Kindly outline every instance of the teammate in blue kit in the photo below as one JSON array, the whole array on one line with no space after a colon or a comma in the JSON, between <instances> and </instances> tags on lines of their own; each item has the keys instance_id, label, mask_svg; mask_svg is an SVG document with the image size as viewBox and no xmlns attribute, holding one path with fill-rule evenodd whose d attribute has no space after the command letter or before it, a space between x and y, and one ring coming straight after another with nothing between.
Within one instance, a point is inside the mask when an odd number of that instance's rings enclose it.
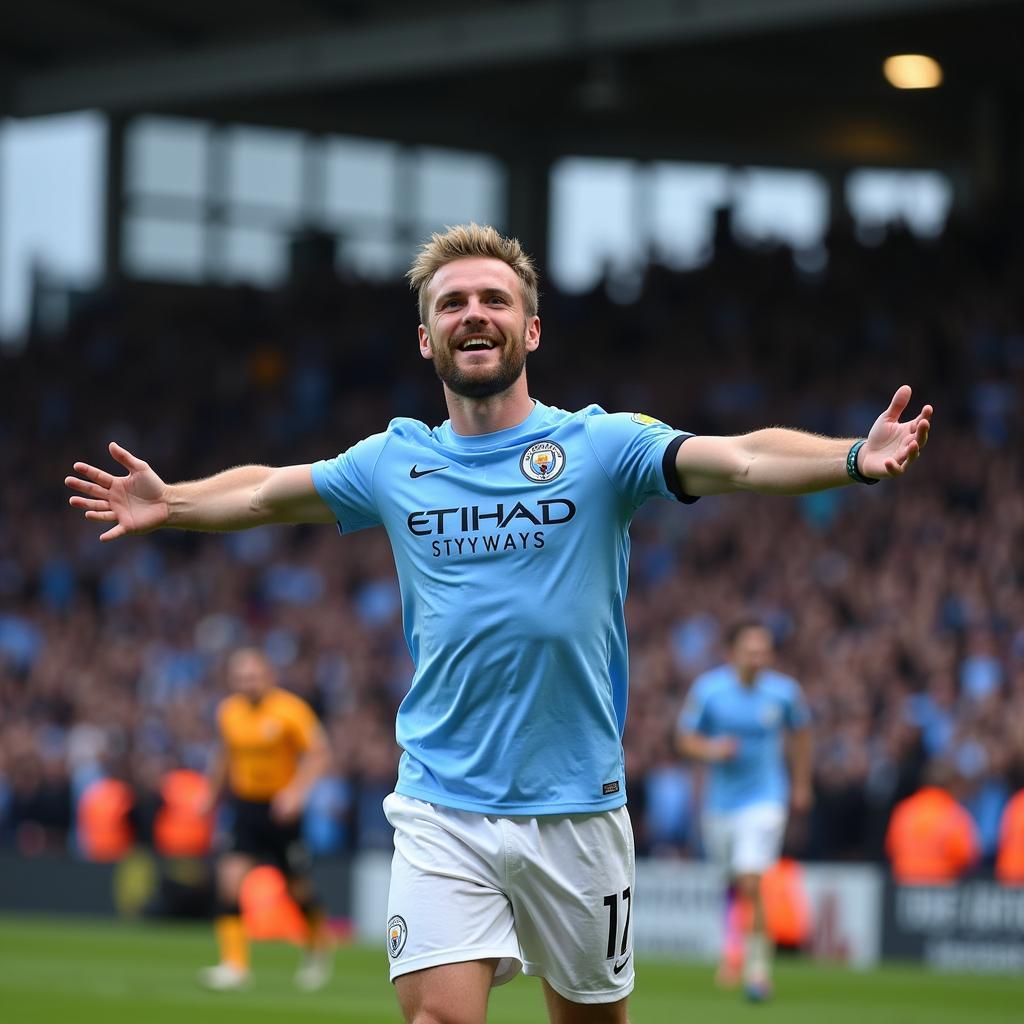
<instances>
[{"instance_id":1,"label":"teammate in blue kit","mask_svg":"<svg viewBox=\"0 0 1024 1024\"><path fill-rule=\"evenodd\" d=\"M626 809L621 738L626 709L627 649L623 614L631 516L650 497L689 502L704 494L749 490L794 494L902 474L918 456L928 436L931 408L900 424L911 390L902 386L862 443L774 428L736 437L692 436L642 414L608 414L595 405L573 413L536 402L528 392L524 363L540 342L536 272L517 241L472 224L453 228L424 244L408 276L420 299L419 349L441 379L450 418L438 428L402 418L331 460L281 468L242 466L203 480L167 486L147 464L113 442L109 450L127 476L76 462L71 504L108 527L102 541L158 528L233 530L270 523L338 523L343 535L383 522L394 550L414 679L397 717L397 737L404 751L396 791L384 803L396 835L386 939L392 976L406 1021L424 1024L477 1024L485 1019L489 990L522 970L542 977L549 1017L555 1024L623 1024L633 980L631 913L634 878L632 833Z\"/></svg>"},{"instance_id":2,"label":"teammate in blue kit","mask_svg":"<svg viewBox=\"0 0 1024 1024\"><path fill-rule=\"evenodd\" d=\"M797 681L770 668L774 640L768 629L754 620L736 624L728 636L729 662L702 674L694 682L679 719L678 747L682 753L710 765L703 823L705 848L711 859L722 866L731 881L726 918L726 935L718 981L728 987L743 981L748 997L757 1000L768 997L771 987L771 959L761 892L761 876L778 861L785 829L787 805L800 814L809 810L812 798L811 781L810 715ZM791 771L786 773L786 734Z\"/></svg>"}]
</instances>

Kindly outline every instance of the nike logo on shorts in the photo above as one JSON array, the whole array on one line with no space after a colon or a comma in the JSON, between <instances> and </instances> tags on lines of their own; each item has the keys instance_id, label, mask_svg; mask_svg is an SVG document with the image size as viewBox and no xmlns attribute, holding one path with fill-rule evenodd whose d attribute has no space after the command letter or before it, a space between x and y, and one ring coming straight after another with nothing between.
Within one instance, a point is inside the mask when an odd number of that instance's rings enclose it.
<instances>
[{"instance_id":1,"label":"nike logo on shorts","mask_svg":"<svg viewBox=\"0 0 1024 1024\"><path fill-rule=\"evenodd\" d=\"M415 464L410 470L410 477L414 479L444 470L450 467L446 465L441 467L419 470Z\"/></svg>"},{"instance_id":2,"label":"nike logo on shorts","mask_svg":"<svg viewBox=\"0 0 1024 1024\"><path fill-rule=\"evenodd\" d=\"M617 963L617 962L613 964L613 972L616 976L624 969L629 960L631 956L631 951L621 963Z\"/></svg>"}]
</instances>

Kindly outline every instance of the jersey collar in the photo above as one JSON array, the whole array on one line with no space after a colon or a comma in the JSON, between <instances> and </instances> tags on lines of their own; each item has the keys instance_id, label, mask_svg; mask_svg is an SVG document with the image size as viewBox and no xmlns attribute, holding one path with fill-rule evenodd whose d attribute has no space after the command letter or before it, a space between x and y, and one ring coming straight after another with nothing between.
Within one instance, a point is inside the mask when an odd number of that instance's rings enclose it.
<instances>
[{"instance_id":1,"label":"jersey collar","mask_svg":"<svg viewBox=\"0 0 1024 1024\"><path fill-rule=\"evenodd\" d=\"M446 420L440 427L436 428L435 435L444 447L460 450L471 450L475 451L496 449L504 447L518 438L536 432L541 426L549 410L543 403L534 399L534 408L525 420L515 426L490 433L475 435L462 435L455 432L452 428L450 420Z\"/></svg>"}]
</instances>

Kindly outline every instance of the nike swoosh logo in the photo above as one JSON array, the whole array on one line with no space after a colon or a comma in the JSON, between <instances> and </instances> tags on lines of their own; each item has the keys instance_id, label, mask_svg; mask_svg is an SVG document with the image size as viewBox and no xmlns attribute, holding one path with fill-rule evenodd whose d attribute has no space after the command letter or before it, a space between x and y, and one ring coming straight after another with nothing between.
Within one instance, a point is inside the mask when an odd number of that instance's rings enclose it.
<instances>
[{"instance_id":1,"label":"nike swoosh logo","mask_svg":"<svg viewBox=\"0 0 1024 1024\"><path fill-rule=\"evenodd\" d=\"M631 957L631 953L626 956L626 957L621 964L617 963L613 964L613 971L615 975L618 975L625 967Z\"/></svg>"},{"instance_id":2,"label":"nike swoosh logo","mask_svg":"<svg viewBox=\"0 0 1024 1024\"><path fill-rule=\"evenodd\" d=\"M447 469L450 466L446 465L441 467L419 470L415 464L410 470L410 477L415 479L434 473Z\"/></svg>"}]
</instances>

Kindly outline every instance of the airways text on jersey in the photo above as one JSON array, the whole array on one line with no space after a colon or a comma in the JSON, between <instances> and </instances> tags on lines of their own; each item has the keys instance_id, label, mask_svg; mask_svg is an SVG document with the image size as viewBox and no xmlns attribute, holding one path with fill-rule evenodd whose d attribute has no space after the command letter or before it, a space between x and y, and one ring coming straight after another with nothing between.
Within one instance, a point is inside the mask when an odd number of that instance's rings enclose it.
<instances>
[{"instance_id":1,"label":"airways text on jersey","mask_svg":"<svg viewBox=\"0 0 1024 1024\"><path fill-rule=\"evenodd\" d=\"M499 502L486 506L477 505L412 511L406 521L409 532L418 537L429 538L433 557L462 557L495 553L501 551L539 549L545 546L544 527L560 526L571 521L577 514L576 504L566 496L526 502L520 501Z\"/></svg>"}]
</instances>

